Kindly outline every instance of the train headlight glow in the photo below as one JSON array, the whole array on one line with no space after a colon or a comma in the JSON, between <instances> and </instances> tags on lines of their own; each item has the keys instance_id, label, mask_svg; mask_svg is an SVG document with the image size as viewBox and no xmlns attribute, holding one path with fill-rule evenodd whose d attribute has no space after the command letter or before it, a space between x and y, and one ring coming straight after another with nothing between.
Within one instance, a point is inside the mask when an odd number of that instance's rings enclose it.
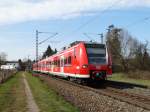
<instances>
[{"instance_id":1,"label":"train headlight glow","mask_svg":"<svg viewBox=\"0 0 150 112\"><path fill-rule=\"evenodd\" d=\"M86 64L82 65L82 68L88 68L88 66L89 65Z\"/></svg>"},{"instance_id":2,"label":"train headlight glow","mask_svg":"<svg viewBox=\"0 0 150 112\"><path fill-rule=\"evenodd\" d=\"M112 69L112 66L110 65L107 66L109 67L107 68Z\"/></svg>"}]
</instances>

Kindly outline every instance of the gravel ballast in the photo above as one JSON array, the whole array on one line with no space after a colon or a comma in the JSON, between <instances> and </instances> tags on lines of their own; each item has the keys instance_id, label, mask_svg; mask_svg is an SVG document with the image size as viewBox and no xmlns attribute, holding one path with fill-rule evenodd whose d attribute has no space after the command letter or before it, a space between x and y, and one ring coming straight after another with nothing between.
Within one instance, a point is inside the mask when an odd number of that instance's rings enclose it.
<instances>
[{"instance_id":1,"label":"gravel ballast","mask_svg":"<svg viewBox=\"0 0 150 112\"><path fill-rule=\"evenodd\" d=\"M131 89L129 88L124 89L122 90L130 93L133 93L145 96L150 97L150 88L145 89L143 88L135 87Z\"/></svg>"},{"instance_id":2,"label":"gravel ballast","mask_svg":"<svg viewBox=\"0 0 150 112\"><path fill-rule=\"evenodd\" d=\"M69 84L62 81L57 80L50 77L40 76L40 78L46 82L50 88L54 90L59 94L65 98L66 100L70 102L74 105L78 107L81 111L82 112L150 112L150 111L142 109L142 108L134 106L135 105L127 104L129 103L119 101L114 99L107 96L101 95L97 93L74 86L70 85Z\"/></svg>"}]
</instances>

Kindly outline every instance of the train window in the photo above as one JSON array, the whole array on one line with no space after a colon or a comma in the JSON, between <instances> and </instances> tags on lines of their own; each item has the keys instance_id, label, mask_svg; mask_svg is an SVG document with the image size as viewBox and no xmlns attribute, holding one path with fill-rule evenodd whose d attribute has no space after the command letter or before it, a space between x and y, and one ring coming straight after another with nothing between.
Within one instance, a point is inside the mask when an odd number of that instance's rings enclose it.
<instances>
[{"instance_id":1,"label":"train window","mask_svg":"<svg viewBox=\"0 0 150 112\"><path fill-rule=\"evenodd\" d=\"M57 65L59 68L60 64L60 60L57 60Z\"/></svg>"},{"instance_id":2,"label":"train window","mask_svg":"<svg viewBox=\"0 0 150 112\"><path fill-rule=\"evenodd\" d=\"M61 67L63 67L64 63L62 62L64 62L62 58L61 61Z\"/></svg>"},{"instance_id":3,"label":"train window","mask_svg":"<svg viewBox=\"0 0 150 112\"><path fill-rule=\"evenodd\" d=\"M54 61L55 65L56 67L57 65L57 60Z\"/></svg>"},{"instance_id":4,"label":"train window","mask_svg":"<svg viewBox=\"0 0 150 112\"><path fill-rule=\"evenodd\" d=\"M57 60L55 60L55 66L57 66Z\"/></svg>"},{"instance_id":5,"label":"train window","mask_svg":"<svg viewBox=\"0 0 150 112\"><path fill-rule=\"evenodd\" d=\"M50 62L47 62L47 68L51 67L50 66Z\"/></svg>"},{"instance_id":6,"label":"train window","mask_svg":"<svg viewBox=\"0 0 150 112\"><path fill-rule=\"evenodd\" d=\"M56 60L56 64L58 68L58 60Z\"/></svg>"},{"instance_id":7,"label":"train window","mask_svg":"<svg viewBox=\"0 0 150 112\"><path fill-rule=\"evenodd\" d=\"M68 59L68 64L71 64L71 56L69 56Z\"/></svg>"},{"instance_id":8,"label":"train window","mask_svg":"<svg viewBox=\"0 0 150 112\"><path fill-rule=\"evenodd\" d=\"M67 64L67 58L64 59L64 64Z\"/></svg>"},{"instance_id":9,"label":"train window","mask_svg":"<svg viewBox=\"0 0 150 112\"><path fill-rule=\"evenodd\" d=\"M54 65L56 65L56 61L54 59Z\"/></svg>"}]
</instances>

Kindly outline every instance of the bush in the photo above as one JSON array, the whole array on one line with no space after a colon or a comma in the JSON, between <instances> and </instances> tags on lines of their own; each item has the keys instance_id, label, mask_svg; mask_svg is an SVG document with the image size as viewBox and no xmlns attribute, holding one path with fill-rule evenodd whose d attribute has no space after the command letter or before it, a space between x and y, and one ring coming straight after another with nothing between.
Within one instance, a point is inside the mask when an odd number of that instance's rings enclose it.
<instances>
[{"instance_id":1,"label":"bush","mask_svg":"<svg viewBox=\"0 0 150 112\"><path fill-rule=\"evenodd\" d=\"M120 65L112 65L112 69L113 73L116 73L124 71L123 70L122 66Z\"/></svg>"}]
</instances>

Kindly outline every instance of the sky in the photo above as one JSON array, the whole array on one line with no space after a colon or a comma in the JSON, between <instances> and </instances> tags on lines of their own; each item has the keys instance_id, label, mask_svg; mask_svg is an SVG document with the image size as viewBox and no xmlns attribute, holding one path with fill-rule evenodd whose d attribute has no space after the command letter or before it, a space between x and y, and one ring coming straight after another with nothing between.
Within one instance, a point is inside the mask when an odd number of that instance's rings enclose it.
<instances>
[{"instance_id":1,"label":"sky","mask_svg":"<svg viewBox=\"0 0 150 112\"><path fill-rule=\"evenodd\" d=\"M46 49L49 44L53 49L56 48L59 52L62 47L66 46L70 43L77 40L89 41L90 39L85 36L84 33L87 33L93 40L100 41L100 38L98 34L102 33L105 35L107 31L109 25L113 24L117 27L126 29L132 36L142 42L149 41L150 43L150 33L149 29L150 25L150 0L0 0L0 52L6 52L8 60L15 60L27 58L35 59L35 31L37 30L41 32L50 32L48 33L39 33L39 41L42 41L47 38L52 36L54 32L58 34L39 46L39 54L41 55Z\"/></svg>"}]
</instances>

